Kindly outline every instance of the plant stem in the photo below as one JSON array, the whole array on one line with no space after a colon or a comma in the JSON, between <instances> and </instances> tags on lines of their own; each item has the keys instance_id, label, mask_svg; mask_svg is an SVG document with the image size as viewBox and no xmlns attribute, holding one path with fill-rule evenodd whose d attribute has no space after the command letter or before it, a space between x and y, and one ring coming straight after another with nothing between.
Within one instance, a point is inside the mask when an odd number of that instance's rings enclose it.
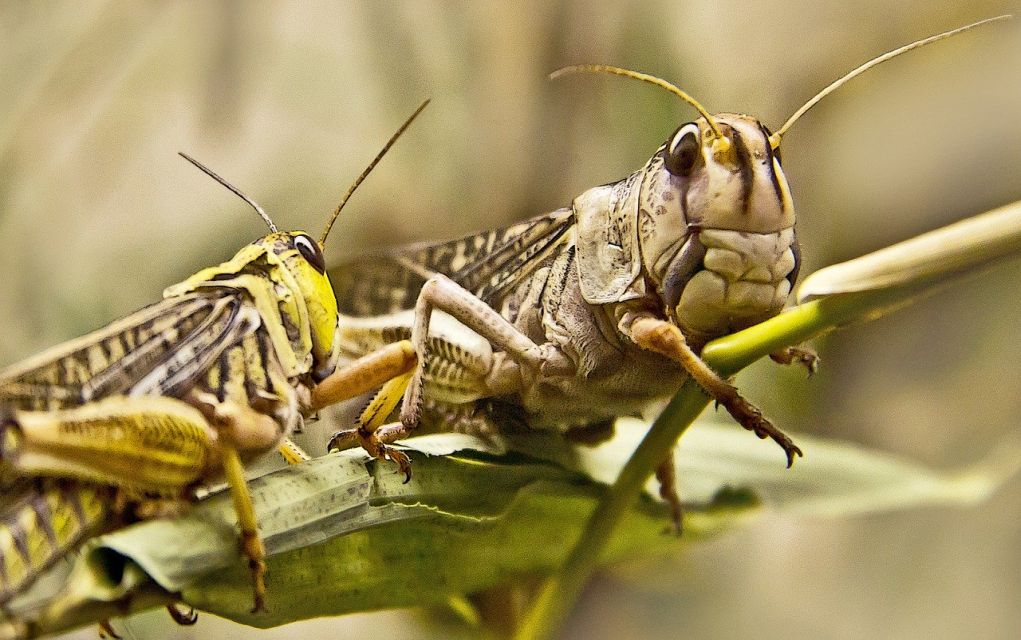
<instances>
[{"instance_id":1,"label":"plant stem","mask_svg":"<svg viewBox=\"0 0 1021 640\"><path fill-rule=\"evenodd\" d=\"M592 515L585 529L560 570L546 582L515 635L515 640L545 640L555 635L598 565L598 561L612 534L657 467L687 428L710 402L699 385L688 379L654 423ZM742 331L711 342L702 351L702 358L723 376L730 376L761 357L787 346L792 346L856 320L873 319L917 295L917 289L899 288L831 296L799 305L771 319Z\"/></svg>"},{"instance_id":2,"label":"plant stem","mask_svg":"<svg viewBox=\"0 0 1021 640\"><path fill-rule=\"evenodd\" d=\"M657 419L621 472L617 480L594 511L581 537L572 549L561 570L545 584L515 635L518 640L537 640L552 637L570 611L597 565L600 556L617 526L655 469L663 461L663 451L669 450L687 427L702 411L710 401L697 384L689 379Z\"/></svg>"}]
</instances>

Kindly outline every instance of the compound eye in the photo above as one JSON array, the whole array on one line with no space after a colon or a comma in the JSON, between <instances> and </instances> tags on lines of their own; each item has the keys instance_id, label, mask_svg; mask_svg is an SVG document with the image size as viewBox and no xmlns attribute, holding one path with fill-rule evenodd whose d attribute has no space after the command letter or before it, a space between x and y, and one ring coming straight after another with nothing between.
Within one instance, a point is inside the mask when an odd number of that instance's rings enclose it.
<instances>
[{"instance_id":1,"label":"compound eye","mask_svg":"<svg viewBox=\"0 0 1021 640\"><path fill-rule=\"evenodd\" d=\"M324 275L326 268L325 259L316 241L307 235L302 234L294 237L294 246L314 269Z\"/></svg>"},{"instance_id":2,"label":"compound eye","mask_svg":"<svg viewBox=\"0 0 1021 640\"><path fill-rule=\"evenodd\" d=\"M701 157L701 148L700 133L698 125L694 123L689 123L678 129L667 148L664 155L665 166L670 173L677 176L686 177L692 172Z\"/></svg>"}]
</instances>

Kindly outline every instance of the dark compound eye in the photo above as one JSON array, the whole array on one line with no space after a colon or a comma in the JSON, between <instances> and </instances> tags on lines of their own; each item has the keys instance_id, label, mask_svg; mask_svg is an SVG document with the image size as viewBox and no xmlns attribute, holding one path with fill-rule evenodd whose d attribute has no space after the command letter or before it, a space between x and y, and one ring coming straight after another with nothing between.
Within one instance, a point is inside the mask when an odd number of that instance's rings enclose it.
<instances>
[{"instance_id":1,"label":"dark compound eye","mask_svg":"<svg viewBox=\"0 0 1021 640\"><path fill-rule=\"evenodd\" d=\"M664 156L665 166L671 174L684 177L690 175L701 156L701 145L698 125L694 123L689 123L678 129L666 150Z\"/></svg>"},{"instance_id":2,"label":"dark compound eye","mask_svg":"<svg viewBox=\"0 0 1021 640\"><path fill-rule=\"evenodd\" d=\"M314 269L320 273L325 273L326 267L324 257L316 241L310 237L302 234L294 237L294 246Z\"/></svg>"}]
</instances>

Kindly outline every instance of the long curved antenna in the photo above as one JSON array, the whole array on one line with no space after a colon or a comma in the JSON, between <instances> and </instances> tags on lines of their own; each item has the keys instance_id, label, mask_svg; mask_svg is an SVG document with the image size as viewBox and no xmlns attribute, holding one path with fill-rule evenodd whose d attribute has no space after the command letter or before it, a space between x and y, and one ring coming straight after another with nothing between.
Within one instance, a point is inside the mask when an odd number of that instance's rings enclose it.
<instances>
[{"instance_id":1,"label":"long curved antenna","mask_svg":"<svg viewBox=\"0 0 1021 640\"><path fill-rule=\"evenodd\" d=\"M243 200L253 208L267 224L271 232L277 233L278 229L266 212L253 200L213 171L192 157L180 151L179 155L185 159Z\"/></svg>"},{"instance_id":2,"label":"long curved antenna","mask_svg":"<svg viewBox=\"0 0 1021 640\"><path fill-rule=\"evenodd\" d=\"M430 102L431 99L426 99L411 115L391 137L380 151L349 188L339 204L333 212L326 224L319 240L320 246L325 246L325 242L333 225L346 203L357 188L392 146Z\"/></svg>"},{"instance_id":3,"label":"long curved antenna","mask_svg":"<svg viewBox=\"0 0 1021 640\"><path fill-rule=\"evenodd\" d=\"M832 83L817 94L796 111L770 138L771 145L775 148L779 145L781 138L798 119L825 97L853 78L878 65L907 52L961 33L986 24L1011 18L1010 14L986 19L913 42L881 55L859 66Z\"/></svg>"},{"instance_id":4,"label":"long curved antenna","mask_svg":"<svg viewBox=\"0 0 1021 640\"><path fill-rule=\"evenodd\" d=\"M606 65L588 64L582 64L563 67L549 74L549 79L554 80L566 75L574 73L606 73L634 79L650 83L660 87L679 97L694 107L708 123L715 136L721 140L725 139L713 116L696 100L690 95L671 83L655 76L618 67Z\"/></svg>"}]
</instances>

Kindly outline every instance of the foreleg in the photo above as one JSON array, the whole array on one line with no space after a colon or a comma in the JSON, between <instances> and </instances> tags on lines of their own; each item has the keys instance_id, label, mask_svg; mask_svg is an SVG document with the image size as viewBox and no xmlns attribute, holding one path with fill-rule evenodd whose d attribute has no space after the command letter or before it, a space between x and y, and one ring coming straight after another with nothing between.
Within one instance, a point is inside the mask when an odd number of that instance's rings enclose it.
<instances>
[{"instance_id":1,"label":"foreleg","mask_svg":"<svg viewBox=\"0 0 1021 640\"><path fill-rule=\"evenodd\" d=\"M788 468L792 465L795 457L804 455L790 438L763 416L760 410L743 398L735 387L710 368L689 346L679 328L667 321L643 314L625 314L620 323L620 328L640 347L663 355L679 363L710 397L725 408L743 427L754 432L760 438L769 437L783 449L786 455Z\"/></svg>"},{"instance_id":2,"label":"foreleg","mask_svg":"<svg viewBox=\"0 0 1021 640\"><path fill-rule=\"evenodd\" d=\"M399 471L405 475L405 483L411 479L410 459L407 455L386 445L407 434L408 430L402 423L398 423L384 426L386 419L393 411L407 389L412 373L409 372L387 382L360 415L356 428L337 432L332 436L328 446L330 450L346 448L357 443L370 455L376 459L393 461L398 465Z\"/></svg>"},{"instance_id":3,"label":"foreleg","mask_svg":"<svg viewBox=\"0 0 1021 640\"><path fill-rule=\"evenodd\" d=\"M412 371L417 363L416 350L410 341L403 340L398 342L389 344L338 369L332 374L317 384L312 393L311 406L312 410L318 410L339 402L356 397L382 385L392 379Z\"/></svg>"}]
</instances>

